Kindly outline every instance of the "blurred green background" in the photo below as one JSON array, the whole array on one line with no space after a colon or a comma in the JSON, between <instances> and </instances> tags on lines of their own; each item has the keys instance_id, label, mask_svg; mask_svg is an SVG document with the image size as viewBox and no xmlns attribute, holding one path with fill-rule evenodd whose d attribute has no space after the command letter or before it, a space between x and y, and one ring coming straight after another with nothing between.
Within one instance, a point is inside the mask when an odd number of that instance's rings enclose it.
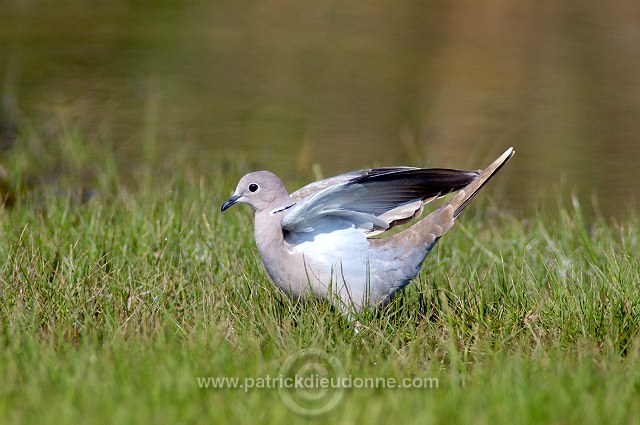
<instances>
[{"instance_id":1,"label":"blurred green background","mask_svg":"<svg viewBox=\"0 0 640 425\"><path fill-rule=\"evenodd\" d=\"M169 157L184 151L197 158L202 174L224 161L241 159L252 168L270 169L289 181L313 176L309 171L315 163L325 176L375 165L440 166L477 169L484 166L511 145L518 153L491 189L506 198L505 208L524 211L533 203L555 198L557 190L574 191L587 203L594 193L604 215L613 217L635 205L640 177L640 4L635 0L616 0L604 3L594 0L333 1L138 1L0 0L0 51L2 151L10 150L14 133L28 121L71 121L82 131L113 144L122 170L136 169L148 132L153 132L155 154Z\"/></svg>"}]
</instances>

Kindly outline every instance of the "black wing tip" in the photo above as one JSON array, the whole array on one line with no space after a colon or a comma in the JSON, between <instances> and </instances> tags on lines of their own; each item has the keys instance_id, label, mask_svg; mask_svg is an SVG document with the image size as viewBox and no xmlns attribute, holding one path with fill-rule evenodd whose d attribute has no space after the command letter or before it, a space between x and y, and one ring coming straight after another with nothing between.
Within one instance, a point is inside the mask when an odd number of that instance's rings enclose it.
<instances>
[{"instance_id":1,"label":"black wing tip","mask_svg":"<svg viewBox=\"0 0 640 425\"><path fill-rule=\"evenodd\" d=\"M373 169L367 173L349 180L349 183L356 183L377 182L415 178L435 181L438 180L453 180L457 179L472 181L479 176L482 170L465 170L446 168L427 168L395 167L387 167L383 168Z\"/></svg>"}]
</instances>

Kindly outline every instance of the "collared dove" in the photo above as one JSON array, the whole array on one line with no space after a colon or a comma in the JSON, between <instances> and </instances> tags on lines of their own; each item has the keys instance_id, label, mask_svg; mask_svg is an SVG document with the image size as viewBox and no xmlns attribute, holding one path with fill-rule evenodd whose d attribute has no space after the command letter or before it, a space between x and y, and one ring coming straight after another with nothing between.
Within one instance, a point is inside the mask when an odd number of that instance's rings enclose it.
<instances>
[{"instance_id":1,"label":"collared dove","mask_svg":"<svg viewBox=\"0 0 640 425\"><path fill-rule=\"evenodd\" d=\"M279 288L297 300L311 297L327 299L345 313L359 312L366 306L372 307L384 304L417 275L425 258L443 234L453 226L455 219L483 186L514 155L514 149L510 148L483 171L467 171L448 169L425 169L409 167L388 167L355 171L312 183L290 194L276 175L267 171L252 172L242 177L230 199L221 206L222 212L238 202L250 205L255 211L255 240L267 272ZM421 215L423 204L458 190L449 201L410 227L388 237L370 238Z\"/></svg>"}]
</instances>

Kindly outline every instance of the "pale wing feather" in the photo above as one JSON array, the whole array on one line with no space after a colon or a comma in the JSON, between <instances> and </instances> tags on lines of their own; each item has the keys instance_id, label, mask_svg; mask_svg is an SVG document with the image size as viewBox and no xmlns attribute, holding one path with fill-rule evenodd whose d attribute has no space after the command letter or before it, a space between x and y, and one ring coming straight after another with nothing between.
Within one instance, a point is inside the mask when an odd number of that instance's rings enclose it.
<instances>
[{"instance_id":1,"label":"pale wing feather","mask_svg":"<svg viewBox=\"0 0 640 425\"><path fill-rule=\"evenodd\" d=\"M359 211L348 210L342 206L352 199L356 199L367 189L360 185L349 185L343 183L338 185L325 188L298 202L291 208L283 218L282 223L283 229L293 232L312 232L324 218L329 216L342 218L347 221L364 230L372 230L378 228L388 228L388 224L374 215Z\"/></svg>"}]
</instances>

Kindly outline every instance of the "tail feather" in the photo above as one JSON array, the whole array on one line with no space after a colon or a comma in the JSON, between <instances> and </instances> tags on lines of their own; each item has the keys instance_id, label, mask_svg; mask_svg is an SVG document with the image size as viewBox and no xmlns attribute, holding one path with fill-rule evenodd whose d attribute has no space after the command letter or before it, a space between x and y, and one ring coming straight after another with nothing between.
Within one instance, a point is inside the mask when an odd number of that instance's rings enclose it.
<instances>
[{"instance_id":1,"label":"tail feather","mask_svg":"<svg viewBox=\"0 0 640 425\"><path fill-rule=\"evenodd\" d=\"M448 204L454 207L453 218L457 217L477 194L480 190L495 174L502 166L508 162L515 152L513 148L509 148L498 158L485 169L480 174L476 179L460 191Z\"/></svg>"}]
</instances>

